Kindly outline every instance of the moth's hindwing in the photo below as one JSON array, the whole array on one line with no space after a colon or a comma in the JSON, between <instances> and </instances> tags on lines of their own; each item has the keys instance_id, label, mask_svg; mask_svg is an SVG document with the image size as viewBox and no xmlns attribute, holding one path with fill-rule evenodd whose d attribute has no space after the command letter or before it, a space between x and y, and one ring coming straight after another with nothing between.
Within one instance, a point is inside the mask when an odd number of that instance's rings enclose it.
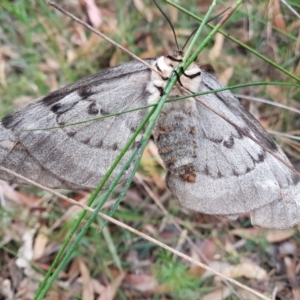
<instances>
[{"instance_id":1,"label":"moth's hindwing","mask_svg":"<svg viewBox=\"0 0 300 300\"><path fill-rule=\"evenodd\" d=\"M240 213L250 212L252 223L263 227L284 228L300 223L300 190L299 177L277 159L262 148L260 144L268 148L284 160L289 163L284 153L253 116L247 112L229 90L215 94L210 94L198 97L192 97L183 101L171 103L166 105L157 123L155 138L162 158L169 171L167 175L167 185L184 207L208 214L220 215L234 217ZM221 84L212 76L202 71L201 80L196 92L201 92L222 88ZM200 102L203 102L228 119L237 126L231 125ZM259 142L257 144L244 134L248 133ZM195 87L184 86L190 91Z\"/></svg>"}]
</instances>

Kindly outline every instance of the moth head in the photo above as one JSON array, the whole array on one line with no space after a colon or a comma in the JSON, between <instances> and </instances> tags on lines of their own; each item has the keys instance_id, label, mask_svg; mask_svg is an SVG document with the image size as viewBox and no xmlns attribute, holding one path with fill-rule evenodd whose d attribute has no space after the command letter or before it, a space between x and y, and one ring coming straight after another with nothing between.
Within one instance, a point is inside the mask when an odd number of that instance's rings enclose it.
<instances>
[{"instance_id":1,"label":"moth head","mask_svg":"<svg viewBox=\"0 0 300 300\"><path fill-rule=\"evenodd\" d=\"M172 55L168 55L166 56L168 65L172 66L173 67L174 67L181 63L182 61L183 55L184 55L183 51L179 50L176 50Z\"/></svg>"}]
</instances>

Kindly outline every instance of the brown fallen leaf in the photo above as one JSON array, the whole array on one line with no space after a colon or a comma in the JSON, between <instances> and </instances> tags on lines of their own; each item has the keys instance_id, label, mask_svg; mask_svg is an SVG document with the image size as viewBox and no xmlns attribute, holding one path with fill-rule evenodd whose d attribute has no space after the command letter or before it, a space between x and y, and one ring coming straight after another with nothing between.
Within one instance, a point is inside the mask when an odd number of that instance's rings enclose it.
<instances>
[{"instance_id":1,"label":"brown fallen leaf","mask_svg":"<svg viewBox=\"0 0 300 300\"><path fill-rule=\"evenodd\" d=\"M147 292L153 292L158 285L158 284L154 276L153 275L141 274L127 274L125 278L125 282L131 286L134 289L144 293Z\"/></svg>"},{"instance_id":2,"label":"brown fallen leaf","mask_svg":"<svg viewBox=\"0 0 300 300\"><path fill-rule=\"evenodd\" d=\"M38 234L35 239L34 241L33 254L33 260L36 260L42 257L44 253L45 249L46 246L49 240L48 237L48 230L46 226L41 226L39 229Z\"/></svg>"},{"instance_id":3,"label":"brown fallen leaf","mask_svg":"<svg viewBox=\"0 0 300 300\"><path fill-rule=\"evenodd\" d=\"M252 262L243 262L237 265L228 267L222 271L223 274L231 278L236 278L241 277L252 278L258 280L268 280L269 278L266 271L264 269Z\"/></svg>"},{"instance_id":4,"label":"brown fallen leaf","mask_svg":"<svg viewBox=\"0 0 300 300\"><path fill-rule=\"evenodd\" d=\"M296 229L294 228L288 228L290 229L282 230L267 230L266 238L268 242L273 243L281 242L288 239L296 233Z\"/></svg>"},{"instance_id":5,"label":"brown fallen leaf","mask_svg":"<svg viewBox=\"0 0 300 300\"><path fill-rule=\"evenodd\" d=\"M234 72L234 68L233 67L229 67L227 68L223 71L223 72L218 75L218 78L221 83L226 86L231 78Z\"/></svg>"},{"instance_id":6,"label":"brown fallen leaf","mask_svg":"<svg viewBox=\"0 0 300 300\"><path fill-rule=\"evenodd\" d=\"M222 286L222 287L217 288L213 291L211 293L207 294L200 299L204 300L222 300L228 297L231 293L230 288L226 286Z\"/></svg>"},{"instance_id":7,"label":"brown fallen leaf","mask_svg":"<svg viewBox=\"0 0 300 300\"><path fill-rule=\"evenodd\" d=\"M102 17L101 10L99 9L94 1L95 0L85 0L86 4L87 16L88 14L89 19L93 26L94 27L99 27L102 23Z\"/></svg>"},{"instance_id":8,"label":"brown fallen leaf","mask_svg":"<svg viewBox=\"0 0 300 300\"><path fill-rule=\"evenodd\" d=\"M81 275L82 281L82 299L85 300L94 300L94 294L90 276L89 270L84 262L80 259L78 259L79 267Z\"/></svg>"},{"instance_id":9,"label":"brown fallen leaf","mask_svg":"<svg viewBox=\"0 0 300 300\"><path fill-rule=\"evenodd\" d=\"M272 7L273 12L272 17L272 24L276 27L284 31L286 31L286 25L283 14L282 14L280 5L280 1L278 0L273 0Z\"/></svg>"},{"instance_id":10,"label":"brown fallen leaf","mask_svg":"<svg viewBox=\"0 0 300 300\"><path fill-rule=\"evenodd\" d=\"M225 37L222 34L218 33L215 36L215 40L214 45L209 52L209 58L213 61L217 59L220 55L222 51Z\"/></svg>"},{"instance_id":11,"label":"brown fallen leaf","mask_svg":"<svg viewBox=\"0 0 300 300\"><path fill-rule=\"evenodd\" d=\"M284 261L286 268L287 275L288 279L293 291L294 300L300 300L300 286L298 278L297 280L295 261L289 257L287 255L285 258L284 256Z\"/></svg>"},{"instance_id":12,"label":"brown fallen leaf","mask_svg":"<svg viewBox=\"0 0 300 300\"><path fill-rule=\"evenodd\" d=\"M267 230L258 227L255 227L251 228L241 228L235 229L230 231L230 234L241 237L242 238L249 239L251 240L256 239L265 235L266 231Z\"/></svg>"},{"instance_id":13,"label":"brown fallen leaf","mask_svg":"<svg viewBox=\"0 0 300 300\"><path fill-rule=\"evenodd\" d=\"M119 286L120 286L124 279L126 274L127 273L123 272L116 277L113 283L105 287L105 289L98 298L97 300L113 300L115 295L117 291Z\"/></svg>"}]
</instances>

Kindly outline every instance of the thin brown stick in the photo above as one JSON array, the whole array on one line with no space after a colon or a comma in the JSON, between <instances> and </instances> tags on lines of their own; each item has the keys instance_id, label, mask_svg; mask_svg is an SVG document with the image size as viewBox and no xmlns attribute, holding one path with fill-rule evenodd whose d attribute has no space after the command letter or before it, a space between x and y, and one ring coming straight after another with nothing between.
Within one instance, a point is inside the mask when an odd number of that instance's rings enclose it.
<instances>
[{"instance_id":1,"label":"thin brown stick","mask_svg":"<svg viewBox=\"0 0 300 300\"><path fill-rule=\"evenodd\" d=\"M242 288L263 299L268 300L272 299L268 297L229 277L215 270L199 261L196 260L181 252L176 250L169 246L131 227L111 217L110 217L103 213L99 212L98 215L102 218L133 233L147 240L160 247L165 249L178 256L210 272L211 272L225 280L237 286ZM65 196L57 192L52 189L48 188L12 171L0 165L0 170L4 171L13 175L23 180L24 180L30 184L40 188L53 194L60 198L80 207L93 213L94 209Z\"/></svg>"}]
</instances>

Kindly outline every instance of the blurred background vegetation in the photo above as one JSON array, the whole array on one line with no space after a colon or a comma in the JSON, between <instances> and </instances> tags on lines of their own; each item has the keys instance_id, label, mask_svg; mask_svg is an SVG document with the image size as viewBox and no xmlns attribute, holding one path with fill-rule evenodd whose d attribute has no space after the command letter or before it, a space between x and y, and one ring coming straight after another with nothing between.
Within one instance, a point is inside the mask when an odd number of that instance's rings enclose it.
<instances>
[{"instance_id":1,"label":"blurred background vegetation","mask_svg":"<svg viewBox=\"0 0 300 300\"><path fill-rule=\"evenodd\" d=\"M248 215L242 216L235 222L216 217L198 214L183 209L167 189L164 182L165 172L160 161L154 144L150 143L144 155L140 169L130 190L115 214L116 218L160 240L169 245L226 273L270 297L275 289L277 299L300 299L300 227L280 232L251 227ZM45 1L0 0L0 117L44 94L57 89L88 75L131 59L129 55L125 54L61 13L48 6ZM74 258L51 291L51 299L256 299L245 291L221 282L218 278L173 256L160 248L113 225L108 225L103 233L99 234L100 218L83 240ZM41 278L52 262L79 210L49 194L31 187L10 186L2 182L0 188L4 205L0 213L0 299L32 299ZM176 48L172 32L167 22L151 1L135 0L64 0L57 3L142 58L155 57L173 52ZM223 27L225 31L300 78L300 18L291 8L300 14L300 4L298 0L281 1L277 0L263 1L254 0L245 2ZM271 81L294 82L291 78L238 45L218 34L198 57L198 63L213 73L226 85L256 81ZM266 129L299 135L299 114L257 102L250 102L249 98L258 97L300 109L300 90L294 87L272 86L244 87L234 92L244 95L241 100ZM174 25L180 46L184 43L198 23L193 19L162 1L158 1ZM208 9L211 1L205 0L180 0L175 1L196 15L203 16ZM297 164L299 158L299 143L291 138L281 138L276 139ZM77 192L65 191L68 195L79 201L85 202L89 194L85 191ZM214 15L231 6L235 1L218 1ZM169 218L157 205L155 201L159 201L173 217ZM22 268L19 263L20 257L25 257L31 263ZM114 201L113 197L105 207L110 207ZM206 28L204 34L208 34L210 29Z\"/></svg>"}]
</instances>

